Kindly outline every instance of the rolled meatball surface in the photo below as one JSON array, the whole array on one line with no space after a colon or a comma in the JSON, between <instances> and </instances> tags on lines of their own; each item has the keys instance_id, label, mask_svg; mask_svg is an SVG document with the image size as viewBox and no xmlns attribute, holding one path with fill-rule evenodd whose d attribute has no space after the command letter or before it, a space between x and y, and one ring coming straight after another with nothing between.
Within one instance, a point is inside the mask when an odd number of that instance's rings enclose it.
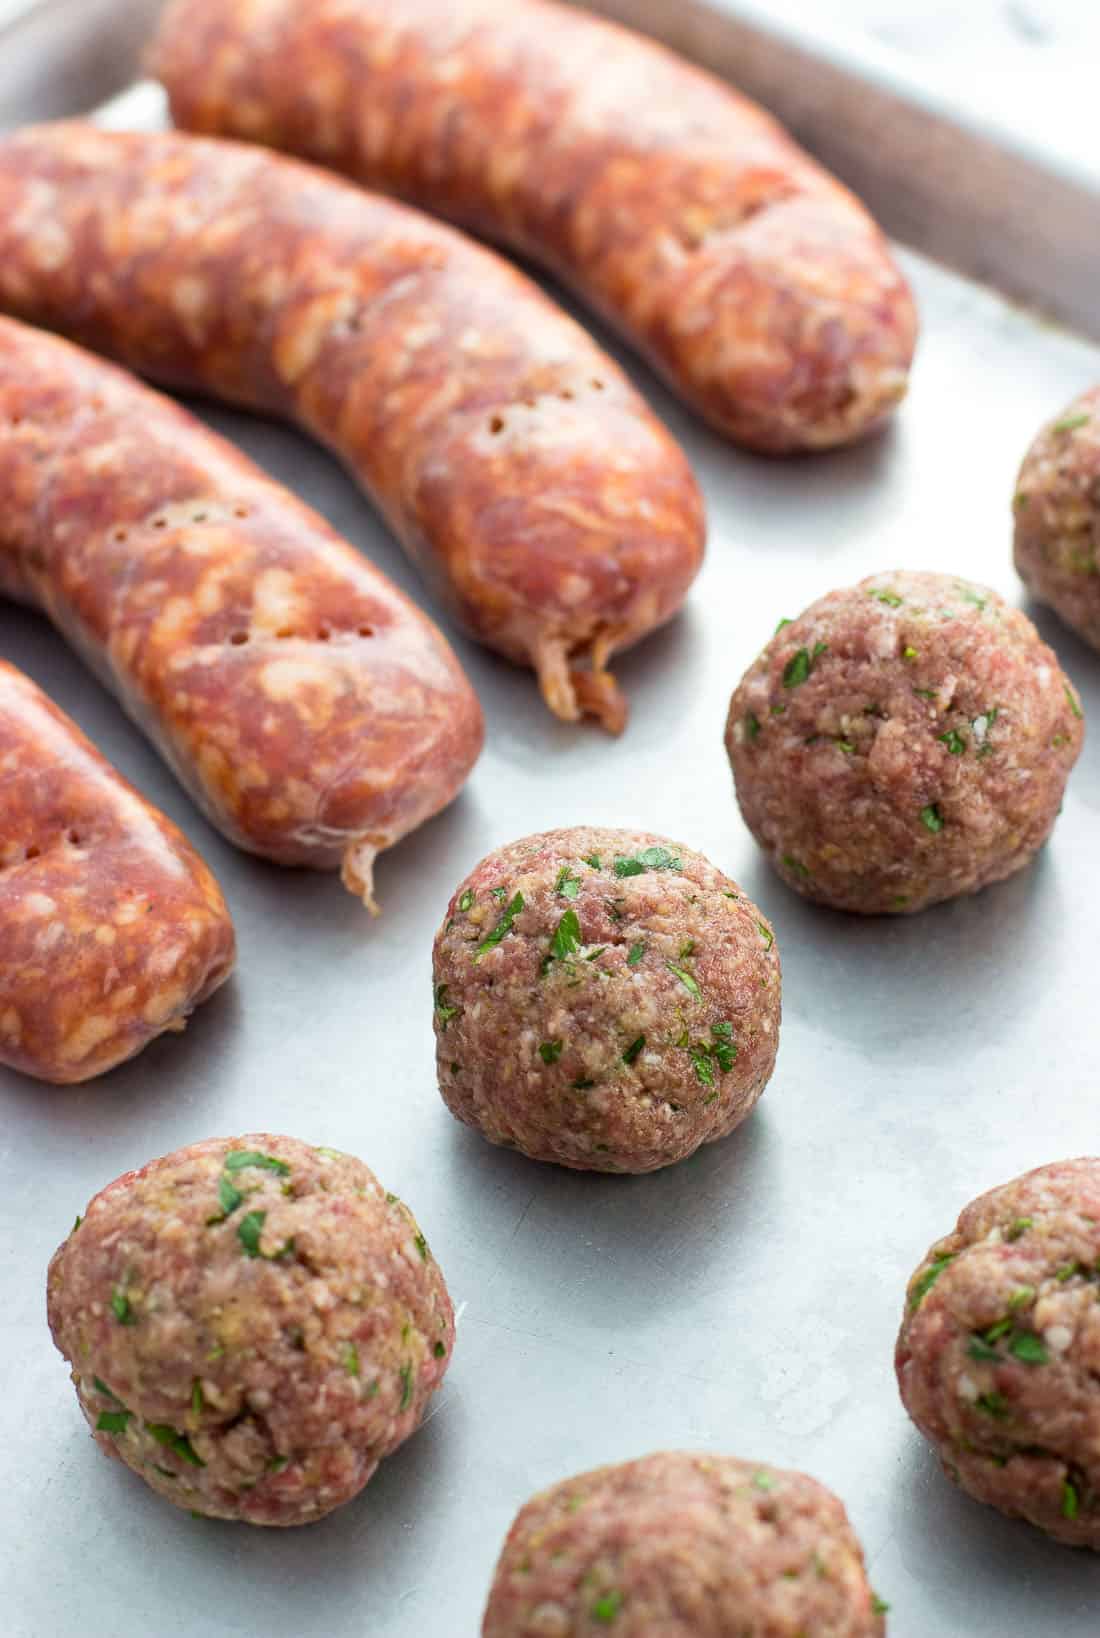
<instances>
[{"instance_id":1,"label":"rolled meatball surface","mask_svg":"<svg viewBox=\"0 0 1100 1638\"><path fill-rule=\"evenodd\" d=\"M452 1309L442 1275L411 1213L359 1159L283 1136L254 1134L200 1142L124 1175L99 1193L50 1262L47 1311L55 1344L70 1363L80 1405L101 1449L124 1462L170 1502L205 1515L266 1525L297 1525L318 1519L360 1492L384 1457L413 1432L449 1364L454 1335Z\"/></svg>"},{"instance_id":2,"label":"rolled meatball surface","mask_svg":"<svg viewBox=\"0 0 1100 1638\"><path fill-rule=\"evenodd\" d=\"M912 912L1003 879L1027 865L1050 834L1084 735L1078 696L1030 621L989 588L940 574L892 571L829 594L780 627L733 693L725 741L744 820L782 878L804 896L840 909L865 913Z\"/></svg>"},{"instance_id":3,"label":"rolled meatball surface","mask_svg":"<svg viewBox=\"0 0 1100 1638\"><path fill-rule=\"evenodd\" d=\"M641 831L578 827L526 837L486 857L454 892L433 949L434 1017L440 1090L451 1112L493 1141L572 1168L643 1173L683 1158L705 1143L725 1136L748 1115L774 1070L780 1018L780 960L771 924L733 882L691 848Z\"/></svg>"},{"instance_id":4,"label":"rolled meatball surface","mask_svg":"<svg viewBox=\"0 0 1100 1638\"><path fill-rule=\"evenodd\" d=\"M885 1605L868 1587L861 1548L838 1498L809 1477L727 1457L684 1453L663 1453L571 1478L529 1501L515 1520L498 1564L482 1629L483 1638L586 1638L609 1629L619 1638L749 1638L883 1638Z\"/></svg>"},{"instance_id":5,"label":"rolled meatball surface","mask_svg":"<svg viewBox=\"0 0 1100 1638\"><path fill-rule=\"evenodd\" d=\"M1063 1543L1100 1548L1100 1158L1088 1157L1043 1166L979 1197L962 1211L955 1232L934 1243L910 1281L896 1353L898 1384L907 1411L939 1456L945 1472L971 1496L1032 1523Z\"/></svg>"},{"instance_id":6,"label":"rolled meatball surface","mask_svg":"<svg viewBox=\"0 0 1100 1638\"><path fill-rule=\"evenodd\" d=\"M1014 496L1016 569L1032 596L1053 608L1068 625L1096 649L1100 644L1100 386L1080 396L1039 433L1022 463Z\"/></svg>"}]
</instances>

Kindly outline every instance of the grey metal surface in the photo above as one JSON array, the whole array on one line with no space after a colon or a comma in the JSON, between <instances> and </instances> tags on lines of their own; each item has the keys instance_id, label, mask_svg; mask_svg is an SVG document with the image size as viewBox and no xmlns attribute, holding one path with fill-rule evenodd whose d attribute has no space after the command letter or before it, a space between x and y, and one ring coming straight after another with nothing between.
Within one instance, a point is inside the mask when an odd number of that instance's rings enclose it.
<instances>
[{"instance_id":1,"label":"grey metal surface","mask_svg":"<svg viewBox=\"0 0 1100 1638\"><path fill-rule=\"evenodd\" d=\"M139 70L141 52L164 0L26 0L9 15L0 16L0 130L27 121L60 117L92 108L130 83Z\"/></svg>"},{"instance_id":2,"label":"grey metal surface","mask_svg":"<svg viewBox=\"0 0 1100 1638\"><path fill-rule=\"evenodd\" d=\"M1009 560L1009 501L1017 460L1039 421L1100 373L1099 351L907 252L924 314L924 337L911 398L890 435L849 453L779 465L740 455L705 433L633 363L635 376L692 454L710 502L710 556L683 618L619 664L634 716L621 742L552 722L528 676L455 639L488 713L489 748L461 800L379 864L383 920L373 924L331 878L281 872L235 853L204 824L136 731L40 620L0 606L0 651L40 681L133 780L187 829L224 882L241 935L240 974L187 1030L88 1088L54 1091L0 1071L0 1224L4 1341L0 1357L0 1585L10 1638L133 1638L152 1632L237 1638L462 1638L475 1632L497 1550L516 1507L536 1488L584 1467L661 1448L705 1447L805 1468L842 1494L867 1548L874 1583L892 1603L891 1638L1096 1638L1100 1565L966 1500L942 1478L897 1401L890 1361L906 1275L970 1196L1034 1164L1096 1148L1095 838L1100 795L1100 744L1088 740L1053 841L1033 871L979 897L896 922L839 917L802 904L764 868L737 814L720 738L729 691L777 620L832 587L892 565L960 571L1018 596ZM92 1192L126 1168L200 1137L267 1127L358 1152L417 1210L462 1311L455 1362L429 1422L352 1504L317 1526L283 1534L197 1521L167 1506L93 1448L43 1321L46 1260ZM429 986L431 938L453 884L488 849L530 830L584 821L643 824L700 848L740 880L774 920L784 959L785 1015L777 1072L757 1112L736 1135L681 1165L640 1180L574 1176L491 1148L450 1120L434 1089ZM298 436L220 412L210 419L324 512L398 582L423 598L414 575L347 479ZM1100 722L1100 660L1040 614L1094 721Z\"/></svg>"}]
</instances>

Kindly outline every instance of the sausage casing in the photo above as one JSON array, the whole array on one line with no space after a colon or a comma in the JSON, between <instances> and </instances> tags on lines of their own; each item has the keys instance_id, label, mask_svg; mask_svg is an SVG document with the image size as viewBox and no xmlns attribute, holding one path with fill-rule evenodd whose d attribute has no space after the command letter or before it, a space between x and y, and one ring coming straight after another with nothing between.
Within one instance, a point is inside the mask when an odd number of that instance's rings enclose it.
<instances>
[{"instance_id":1,"label":"sausage casing","mask_svg":"<svg viewBox=\"0 0 1100 1638\"><path fill-rule=\"evenodd\" d=\"M697 410L728 436L765 452L781 452L846 443L880 422L904 394L917 329L912 297L878 229L859 202L805 154L769 115L721 82L638 34L544 0L183 0L173 0L151 57L179 125L213 134L242 137L300 154L409 200L538 261L572 286L622 331Z\"/></svg>"},{"instance_id":2,"label":"sausage casing","mask_svg":"<svg viewBox=\"0 0 1100 1638\"><path fill-rule=\"evenodd\" d=\"M700 498L686 459L619 370L584 331L498 256L414 211L257 148L172 134L116 133L70 124L32 129L0 141L0 308L71 334L162 381L290 417L334 449L371 494L399 537L472 635L516 661L534 666L551 709L569 719L587 709L617 729L626 713L605 660L677 611L702 558L703 523Z\"/></svg>"},{"instance_id":3,"label":"sausage casing","mask_svg":"<svg viewBox=\"0 0 1100 1638\"><path fill-rule=\"evenodd\" d=\"M201 808L232 842L279 863L344 869L346 884L370 903L373 856L451 801L479 753L483 731L480 706L439 630L321 519L188 413L123 372L46 333L0 318L0 591L43 609L145 729Z\"/></svg>"},{"instance_id":4,"label":"sausage casing","mask_svg":"<svg viewBox=\"0 0 1100 1638\"><path fill-rule=\"evenodd\" d=\"M182 1029L188 1014L224 982L234 966L236 937L215 878L177 828L142 798L101 756L67 716L27 676L0 660L0 1062L46 1081L63 1084L88 1080L126 1060L163 1032Z\"/></svg>"}]
</instances>

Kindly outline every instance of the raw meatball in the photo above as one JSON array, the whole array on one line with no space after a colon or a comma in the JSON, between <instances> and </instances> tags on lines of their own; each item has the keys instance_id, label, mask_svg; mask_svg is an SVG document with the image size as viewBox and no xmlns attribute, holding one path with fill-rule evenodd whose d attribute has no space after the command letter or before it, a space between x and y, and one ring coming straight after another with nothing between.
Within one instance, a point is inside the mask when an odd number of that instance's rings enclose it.
<instances>
[{"instance_id":1,"label":"raw meatball","mask_svg":"<svg viewBox=\"0 0 1100 1638\"><path fill-rule=\"evenodd\" d=\"M1029 863L1052 829L1084 732L1077 695L1029 620L990 589L944 575L893 571L829 594L780 627L733 694L725 736L744 822L790 887L823 904L861 913L912 912L1005 878Z\"/></svg>"},{"instance_id":2,"label":"raw meatball","mask_svg":"<svg viewBox=\"0 0 1100 1638\"><path fill-rule=\"evenodd\" d=\"M1081 396L1039 434L1025 458L1018 477L1015 498L1015 565L1032 596L1055 609L1067 624L1094 647L1100 648L1100 560L1096 554L1100 538L1100 390L1099 386Z\"/></svg>"},{"instance_id":3,"label":"raw meatball","mask_svg":"<svg viewBox=\"0 0 1100 1638\"><path fill-rule=\"evenodd\" d=\"M780 1015L780 967L772 927L736 884L689 848L643 832L580 827L523 838L484 859L454 893L434 946L433 973L439 1085L450 1111L494 1142L517 1147L531 1157L581 1169L640 1173L671 1163L733 1130L749 1114L775 1067Z\"/></svg>"},{"instance_id":4,"label":"raw meatball","mask_svg":"<svg viewBox=\"0 0 1100 1638\"><path fill-rule=\"evenodd\" d=\"M50 1263L48 1319L56 1345L70 1363L80 1404L101 1449L123 1461L172 1503L205 1515L266 1525L297 1525L318 1519L360 1492L384 1457L413 1432L447 1368L453 1344L453 1313L442 1276L410 1211L355 1157L286 1137L255 1134L195 1144L122 1176L96 1196Z\"/></svg>"},{"instance_id":5,"label":"raw meatball","mask_svg":"<svg viewBox=\"0 0 1100 1638\"><path fill-rule=\"evenodd\" d=\"M610 1628L618 1638L727 1638L755 1634L779 1638L882 1638L886 1605L869 1589L861 1550L840 1500L809 1477L720 1456L667 1452L569 1479L527 1503L513 1524L496 1571L482 1630L483 1638L580 1638Z\"/></svg>"},{"instance_id":6,"label":"raw meatball","mask_svg":"<svg viewBox=\"0 0 1100 1638\"><path fill-rule=\"evenodd\" d=\"M963 1210L954 1233L934 1244L910 1282L895 1358L899 1385L908 1414L936 1450L946 1473L974 1498L1026 1519L1064 1543L1100 1548L1100 1159L1084 1158L1044 1166L978 1198Z\"/></svg>"}]
</instances>

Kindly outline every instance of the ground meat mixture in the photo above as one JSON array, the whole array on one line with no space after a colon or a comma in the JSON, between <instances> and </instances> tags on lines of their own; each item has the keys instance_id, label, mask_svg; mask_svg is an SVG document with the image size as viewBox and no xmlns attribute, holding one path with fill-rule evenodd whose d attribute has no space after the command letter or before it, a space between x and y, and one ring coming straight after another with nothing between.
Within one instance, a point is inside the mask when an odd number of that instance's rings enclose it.
<instances>
[{"instance_id":1,"label":"ground meat mixture","mask_svg":"<svg viewBox=\"0 0 1100 1638\"><path fill-rule=\"evenodd\" d=\"M1091 645L1100 649L1100 450L1100 386L1082 395L1038 435L1021 466L1014 498L1016 568L1032 596L1055 609L1064 621Z\"/></svg>"},{"instance_id":2,"label":"ground meat mixture","mask_svg":"<svg viewBox=\"0 0 1100 1638\"><path fill-rule=\"evenodd\" d=\"M96 1196L50 1262L47 1309L54 1342L71 1364L80 1404L101 1449L123 1461L171 1502L206 1516L270 1525L295 1525L314 1521L359 1493L383 1458L413 1432L449 1364L454 1335L452 1310L442 1275L410 1211L355 1157L281 1136L255 1134L198 1143L122 1176Z\"/></svg>"},{"instance_id":3,"label":"ground meat mixture","mask_svg":"<svg viewBox=\"0 0 1100 1638\"><path fill-rule=\"evenodd\" d=\"M818 600L795 621L784 621L733 694L725 736L739 803L747 825L785 881L805 896L842 910L907 913L1001 880L1027 865L1050 833L1084 734L1079 697L1030 622L990 589L945 575L895 571L880 574Z\"/></svg>"},{"instance_id":4,"label":"ground meat mixture","mask_svg":"<svg viewBox=\"0 0 1100 1638\"><path fill-rule=\"evenodd\" d=\"M987 1193L964 1208L954 1232L934 1244L911 1279L896 1354L898 1382L907 1411L938 1453L946 1473L973 1497L1029 1521L1062 1542L1100 1549L1100 1159L1088 1157L1044 1166Z\"/></svg>"},{"instance_id":5,"label":"ground meat mixture","mask_svg":"<svg viewBox=\"0 0 1100 1638\"><path fill-rule=\"evenodd\" d=\"M883 1638L885 1605L868 1586L862 1552L840 1500L810 1477L716 1455L664 1453L568 1479L526 1504L513 1524L497 1568L482 1629L483 1638L588 1638L610 1629L617 1638L817 1638Z\"/></svg>"},{"instance_id":6,"label":"ground meat mixture","mask_svg":"<svg viewBox=\"0 0 1100 1638\"><path fill-rule=\"evenodd\" d=\"M450 1111L494 1141L573 1168L620 1172L645 1172L686 1157L701 1144L724 1137L749 1114L775 1067L780 1017L780 961L771 925L741 889L699 854L666 839L638 831L580 827L524 838L485 858L454 892L433 949L434 1016L440 1089Z\"/></svg>"}]
</instances>

